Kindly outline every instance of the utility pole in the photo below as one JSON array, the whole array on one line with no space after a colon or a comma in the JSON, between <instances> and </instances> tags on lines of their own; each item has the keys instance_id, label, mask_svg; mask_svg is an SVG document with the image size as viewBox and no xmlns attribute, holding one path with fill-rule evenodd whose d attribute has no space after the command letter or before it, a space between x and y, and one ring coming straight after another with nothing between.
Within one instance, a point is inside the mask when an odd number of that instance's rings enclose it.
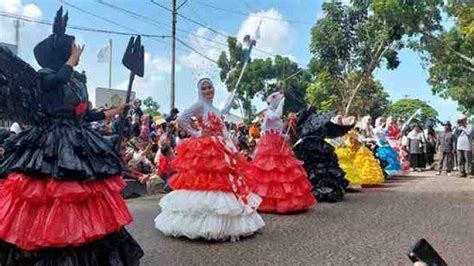
<instances>
[{"instance_id":1,"label":"utility pole","mask_svg":"<svg viewBox=\"0 0 474 266\"><path fill-rule=\"evenodd\" d=\"M172 53L171 74L171 98L170 102L171 110L176 107L175 106L175 69L176 39L176 25L177 21L176 19L177 15L176 0L172 0L172 49Z\"/></svg>"},{"instance_id":2,"label":"utility pole","mask_svg":"<svg viewBox=\"0 0 474 266\"><path fill-rule=\"evenodd\" d=\"M175 72L176 50L176 34L177 12L180 8L186 4L188 0L184 0L177 8L176 4L177 0L172 0L172 52L171 73L171 98L170 105L171 109L175 108Z\"/></svg>"},{"instance_id":3,"label":"utility pole","mask_svg":"<svg viewBox=\"0 0 474 266\"><path fill-rule=\"evenodd\" d=\"M113 52L112 47L112 39L109 39L109 89L112 89L112 50Z\"/></svg>"},{"instance_id":4,"label":"utility pole","mask_svg":"<svg viewBox=\"0 0 474 266\"><path fill-rule=\"evenodd\" d=\"M14 21L15 31L15 43L17 47L16 46L17 52L18 57L20 53L20 21L21 20L17 19Z\"/></svg>"}]
</instances>

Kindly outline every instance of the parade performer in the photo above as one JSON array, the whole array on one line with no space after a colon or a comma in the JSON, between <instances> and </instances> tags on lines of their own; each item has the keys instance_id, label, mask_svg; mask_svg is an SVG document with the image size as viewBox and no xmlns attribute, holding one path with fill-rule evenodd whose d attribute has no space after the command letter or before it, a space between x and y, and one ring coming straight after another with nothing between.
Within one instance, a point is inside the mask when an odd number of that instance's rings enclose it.
<instances>
[{"instance_id":1,"label":"parade performer","mask_svg":"<svg viewBox=\"0 0 474 266\"><path fill-rule=\"evenodd\" d=\"M375 137L373 132L374 128L373 129L372 123L373 121L371 115L366 115L368 116L363 117L361 121L360 135L361 139L361 140L369 149L374 150L376 146L377 141Z\"/></svg>"},{"instance_id":2,"label":"parade performer","mask_svg":"<svg viewBox=\"0 0 474 266\"><path fill-rule=\"evenodd\" d=\"M386 131L386 137L387 141L392 148L397 152L398 156L398 160L399 160L403 171L409 171L410 165L408 157L408 153L401 141L402 137L400 130L400 126L398 122L392 117L388 117L387 119L385 131Z\"/></svg>"},{"instance_id":3,"label":"parade performer","mask_svg":"<svg viewBox=\"0 0 474 266\"><path fill-rule=\"evenodd\" d=\"M33 68L4 48L0 46L0 103L2 115L19 120L30 126L9 141L10 148L0 166L0 265L137 265L144 252L123 227L133 220L119 191L126 185L122 179L121 159L101 135L90 129L88 122L110 118L122 112L125 106L105 112L94 112L89 109L85 76L73 70L78 63L83 49L74 43L74 37L65 34L68 15L63 16L61 7L54 20L53 33L34 48L35 59L42 68L37 74Z\"/></svg>"},{"instance_id":4,"label":"parade performer","mask_svg":"<svg viewBox=\"0 0 474 266\"><path fill-rule=\"evenodd\" d=\"M320 114L316 113L314 109L311 107L300 112L298 116L297 129L297 134L299 139L294 146L295 155L304 162L304 168L306 169L309 179L313 186L313 195L317 198L318 202L334 202L343 200L345 191L349 182L344 178L345 174L338 164L338 160L333 147L324 140L326 138L335 138L345 135L354 125L345 126L333 124L330 120L334 116L334 112Z\"/></svg>"},{"instance_id":5,"label":"parade performer","mask_svg":"<svg viewBox=\"0 0 474 266\"><path fill-rule=\"evenodd\" d=\"M358 190L362 186L381 185L384 181L383 172L378 161L374 156L371 150L366 147L359 136L356 131L351 131L345 136L346 138L345 143L336 149L336 153L338 156L340 166L346 173L346 179L348 179L350 183L348 189Z\"/></svg>"},{"instance_id":6,"label":"parade performer","mask_svg":"<svg viewBox=\"0 0 474 266\"><path fill-rule=\"evenodd\" d=\"M397 152L390 146L386 139L385 122L385 118L381 117L376 119L375 126L373 133L377 141L377 150L376 154L378 158L379 158L383 165L384 171L390 176L397 175L401 173L401 166L399 161Z\"/></svg>"},{"instance_id":7,"label":"parade performer","mask_svg":"<svg viewBox=\"0 0 474 266\"><path fill-rule=\"evenodd\" d=\"M347 189L349 191L359 191L361 188L360 180L358 170L354 163L355 155L361 144L357 140L357 135L355 131L350 131L349 133L341 137L325 140L335 147L335 152L337 155L340 167L342 168L345 173L345 177L349 182ZM344 119L342 115L338 114L332 120L333 123L339 125L344 125Z\"/></svg>"},{"instance_id":8,"label":"parade performer","mask_svg":"<svg viewBox=\"0 0 474 266\"><path fill-rule=\"evenodd\" d=\"M199 101L191 107L180 114L177 119L179 126L193 136L189 139L181 142L177 149L177 155L172 164L177 173L170 178L169 184L173 191L162 198L160 202L161 212L155 219L155 227L165 234L177 237L182 236L192 239L202 238L209 240L236 240L240 237L252 235L265 225L256 210L261 199L256 195L250 193L246 181L239 173L239 157L220 116L220 111L213 106L214 86L210 79L204 78L198 82ZM198 117L200 131L191 126L193 116Z\"/></svg>"},{"instance_id":9,"label":"parade performer","mask_svg":"<svg viewBox=\"0 0 474 266\"><path fill-rule=\"evenodd\" d=\"M337 155L340 167L342 168L345 173L345 178L349 181L348 190L359 190L361 187L361 182L357 165L355 165L355 160L356 154L359 149L361 145L357 140L357 132L351 131L342 138L344 139L342 143L336 147L335 151Z\"/></svg>"},{"instance_id":10,"label":"parade performer","mask_svg":"<svg viewBox=\"0 0 474 266\"><path fill-rule=\"evenodd\" d=\"M353 140L359 148L358 148L354 158L354 165L357 169L360 183L363 187L368 186L379 185L384 183L384 176L383 171L378 160L374 155L371 150L367 147L359 140L358 136L355 136Z\"/></svg>"},{"instance_id":11,"label":"parade performer","mask_svg":"<svg viewBox=\"0 0 474 266\"><path fill-rule=\"evenodd\" d=\"M315 204L315 198L311 195L312 186L302 165L303 163L295 157L291 148L288 144L282 131L284 126L281 117L283 113L284 97L281 92L277 92L270 95L267 99L268 107L262 112L263 118L262 127L263 135L257 145L256 149L249 173L249 176L255 180L255 185L253 191L262 197L263 201L259 207L259 211L266 212L287 213L307 209Z\"/></svg>"}]
</instances>

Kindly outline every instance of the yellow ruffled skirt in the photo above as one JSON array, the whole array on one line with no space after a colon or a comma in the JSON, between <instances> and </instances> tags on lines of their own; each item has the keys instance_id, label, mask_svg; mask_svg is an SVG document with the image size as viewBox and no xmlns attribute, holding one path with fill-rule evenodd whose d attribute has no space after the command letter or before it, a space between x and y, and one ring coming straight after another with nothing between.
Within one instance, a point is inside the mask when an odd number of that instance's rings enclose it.
<instances>
[{"instance_id":1,"label":"yellow ruffled skirt","mask_svg":"<svg viewBox=\"0 0 474 266\"><path fill-rule=\"evenodd\" d=\"M359 148L355 155L354 161L353 162L356 167L352 167L358 170L358 175L361 185L379 185L384 183L383 171L380 165L378 160L374 156L373 154L367 147L363 146Z\"/></svg>"},{"instance_id":2,"label":"yellow ruffled skirt","mask_svg":"<svg viewBox=\"0 0 474 266\"><path fill-rule=\"evenodd\" d=\"M339 166L341 167L346 174L345 177L350 183L350 185L361 185L360 177L359 176L359 172L355 164L356 153L354 153L350 147L345 146L341 146L335 149L335 151L338 157Z\"/></svg>"}]
</instances>

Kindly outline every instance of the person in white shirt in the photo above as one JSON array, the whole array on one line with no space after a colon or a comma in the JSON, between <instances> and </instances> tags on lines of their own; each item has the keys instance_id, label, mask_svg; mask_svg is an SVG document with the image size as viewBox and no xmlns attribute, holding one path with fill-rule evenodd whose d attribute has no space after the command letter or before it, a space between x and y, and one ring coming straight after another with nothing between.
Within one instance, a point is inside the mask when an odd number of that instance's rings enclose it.
<instances>
[{"instance_id":1,"label":"person in white shirt","mask_svg":"<svg viewBox=\"0 0 474 266\"><path fill-rule=\"evenodd\" d=\"M10 132L17 134L18 134L22 132L22 128L19 123L15 122L11 125L10 130Z\"/></svg>"},{"instance_id":2,"label":"person in white shirt","mask_svg":"<svg viewBox=\"0 0 474 266\"><path fill-rule=\"evenodd\" d=\"M457 147L458 165L461 177L466 177L468 171L470 175L474 175L472 164L472 143L473 133L472 126L468 124L467 118L464 114L459 117L458 122L458 126L455 132L455 136L457 136Z\"/></svg>"}]
</instances>

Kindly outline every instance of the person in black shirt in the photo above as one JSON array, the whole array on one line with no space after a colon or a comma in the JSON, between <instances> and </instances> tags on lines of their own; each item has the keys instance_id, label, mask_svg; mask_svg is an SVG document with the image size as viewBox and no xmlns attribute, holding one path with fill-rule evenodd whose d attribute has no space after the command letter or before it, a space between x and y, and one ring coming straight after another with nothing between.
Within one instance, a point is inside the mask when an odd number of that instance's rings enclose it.
<instances>
[{"instance_id":1,"label":"person in black shirt","mask_svg":"<svg viewBox=\"0 0 474 266\"><path fill-rule=\"evenodd\" d=\"M178 116L179 112L180 111L176 108L173 108L170 113L166 118L166 122L169 123L176 120Z\"/></svg>"}]
</instances>

